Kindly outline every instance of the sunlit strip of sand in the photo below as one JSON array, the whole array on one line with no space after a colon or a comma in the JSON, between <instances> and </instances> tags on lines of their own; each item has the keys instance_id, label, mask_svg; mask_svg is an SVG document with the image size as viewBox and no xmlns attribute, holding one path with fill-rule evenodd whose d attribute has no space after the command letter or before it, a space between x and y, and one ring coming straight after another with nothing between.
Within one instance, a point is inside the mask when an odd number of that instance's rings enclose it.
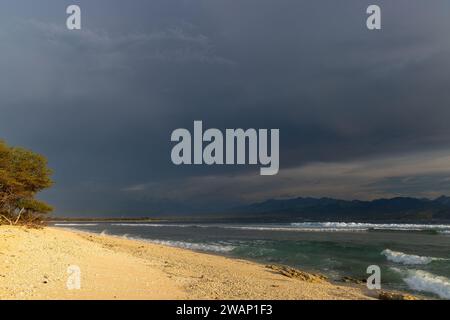
<instances>
[{"instance_id":1,"label":"sunlit strip of sand","mask_svg":"<svg viewBox=\"0 0 450 320\"><path fill-rule=\"evenodd\" d=\"M42 230L27 229L16 227L0 226L0 299L368 299L361 288L335 285L326 281L310 282L286 277L256 263L139 241L52 228L46 228ZM73 272L77 267L80 271L79 275Z\"/></svg>"}]
</instances>

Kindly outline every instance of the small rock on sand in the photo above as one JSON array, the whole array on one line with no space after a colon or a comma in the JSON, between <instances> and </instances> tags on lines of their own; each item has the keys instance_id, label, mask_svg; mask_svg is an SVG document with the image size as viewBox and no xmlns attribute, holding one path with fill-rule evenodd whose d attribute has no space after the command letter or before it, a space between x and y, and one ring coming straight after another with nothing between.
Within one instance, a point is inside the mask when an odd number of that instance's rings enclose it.
<instances>
[{"instance_id":1,"label":"small rock on sand","mask_svg":"<svg viewBox=\"0 0 450 320\"><path fill-rule=\"evenodd\" d=\"M380 291L378 298L381 300L419 300L418 298L412 295L403 293L392 292L384 291Z\"/></svg>"},{"instance_id":2,"label":"small rock on sand","mask_svg":"<svg viewBox=\"0 0 450 320\"><path fill-rule=\"evenodd\" d=\"M345 276L341 278L341 282L348 283L362 284L366 284L366 280L364 279L358 279L346 276Z\"/></svg>"},{"instance_id":3,"label":"small rock on sand","mask_svg":"<svg viewBox=\"0 0 450 320\"><path fill-rule=\"evenodd\" d=\"M327 280L327 277L323 275L319 274L315 274L306 272L300 270L285 266L269 265L267 265L266 268L276 271L281 274L287 277L291 278L300 279L298 280L314 283L318 283L323 282Z\"/></svg>"}]
</instances>

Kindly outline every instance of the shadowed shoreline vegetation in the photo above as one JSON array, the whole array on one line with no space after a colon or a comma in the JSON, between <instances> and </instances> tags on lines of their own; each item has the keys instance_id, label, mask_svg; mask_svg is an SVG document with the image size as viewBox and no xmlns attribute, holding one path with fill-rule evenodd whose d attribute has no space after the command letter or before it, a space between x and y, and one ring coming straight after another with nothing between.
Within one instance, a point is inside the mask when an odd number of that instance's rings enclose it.
<instances>
[{"instance_id":1,"label":"shadowed shoreline vegetation","mask_svg":"<svg viewBox=\"0 0 450 320\"><path fill-rule=\"evenodd\" d=\"M38 226L42 225L44 216L54 210L51 206L35 198L39 192L52 186L53 182L51 178L52 171L47 167L47 159L43 156L32 151L19 147L12 147L7 145L4 141L0 140L0 224Z\"/></svg>"}]
</instances>

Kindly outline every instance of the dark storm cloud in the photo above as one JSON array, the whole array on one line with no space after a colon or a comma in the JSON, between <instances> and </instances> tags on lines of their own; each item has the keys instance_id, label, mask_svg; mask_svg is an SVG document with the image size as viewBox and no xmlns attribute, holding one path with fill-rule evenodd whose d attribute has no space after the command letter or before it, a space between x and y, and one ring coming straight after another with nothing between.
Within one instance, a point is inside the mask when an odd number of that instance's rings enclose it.
<instances>
[{"instance_id":1,"label":"dark storm cloud","mask_svg":"<svg viewBox=\"0 0 450 320\"><path fill-rule=\"evenodd\" d=\"M119 1L79 1L83 14L83 30L74 32L65 30L65 3L61 1L4 1L1 5L0 57L1 137L13 144L24 145L47 155L55 172L56 187L44 195L63 214L130 214L190 211L279 196L320 195L367 198L397 194L426 195L450 191L445 182L432 189L430 179L413 177L424 175L419 159L450 148L449 116L450 76L449 2L379 1L383 11L383 31L369 32L365 27L367 1L288 1L260 0L228 1L222 0L148 1L138 0L130 3ZM179 127L191 128L194 120L203 120L206 127L229 128L281 128L281 173L273 177L260 177L256 167L174 167L170 161L170 132ZM398 171L361 177L335 168L363 163L370 169L404 162L413 159L414 173ZM415 181L413 188L399 182L406 176ZM448 172L444 164L435 175Z\"/></svg>"}]
</instances>

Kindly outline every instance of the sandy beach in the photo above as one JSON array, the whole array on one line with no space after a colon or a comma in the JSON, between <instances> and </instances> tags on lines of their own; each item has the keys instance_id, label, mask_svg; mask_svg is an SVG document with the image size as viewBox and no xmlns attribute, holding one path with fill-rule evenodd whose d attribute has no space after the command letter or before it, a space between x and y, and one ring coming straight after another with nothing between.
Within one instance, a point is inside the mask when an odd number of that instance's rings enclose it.
<instances>
[{"instance_id":1,"label":"sandy beach","mask_svg":"<svg viewBox=\"0 0 450 320\"><path fill-rule=\"evenodd\" d=\"M39 230L5 226L0 226L0 299L370 299L363 287L345 286L337 285L313 276L309 279L289 278L261 264L139 241L116 237L91 234L54 228L46 228ZM81 273L81 288L69 290L67 284L69 266L79 266Z\"/></svg>"}]
</instances>

